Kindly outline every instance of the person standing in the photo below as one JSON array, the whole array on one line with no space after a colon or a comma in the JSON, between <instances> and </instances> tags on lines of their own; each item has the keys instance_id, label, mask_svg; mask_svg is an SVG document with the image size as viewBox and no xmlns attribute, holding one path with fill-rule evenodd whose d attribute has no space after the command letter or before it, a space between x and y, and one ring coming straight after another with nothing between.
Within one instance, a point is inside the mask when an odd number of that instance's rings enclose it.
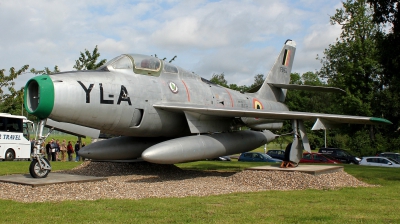
<instances>
[{"instance_id":1,"label":"person standing","mask_svg":"<svg viewBox=\"0 0 400 224\"><path fill-rule=\"evenodd\" d=\"M51 154L52 160L50 161L57 161L57 151L56 153L58 146L57 148L57 144L54 140L53 138L51 141Z\"/></svg>"},{"instance_id":2,"label":"person standing","mask_svg":"<svg viewBox=\"0 0 400 224\"><path fill-rule=\"evenodd\" d=\"M56 161L61 161L60 156L60 150L61 152L60 148L60 144L59 140L56 140Z\"/></svg>"},{"instance_id":3,"label":"person standing","mask_svg":"<svg viewBox=\"0 0 400 224\"><path fill-rule=\"evenodd\" d=\"M52 151L51 146L52 141L49 141L46 145L46 150L47 158L50 162L52 158L52 153L51 155Z\"/></svg>"},{"instance_id":4,"label":"person standing","mask_svg":"<svg viewBox=\"0 0 400 224\"><path fill-rule=\"evenodd\" d=\"M80 149L80 143L78 140L76 144L75 143L75 148L76 158L75 162L78 162L80 159L80 157L78 153Z\"/></svg>"},{"instance_id":5,"label":"person standing","mask_svg":"<svg viewBox=\"0 0 400 224\"><path fill-rule=\"evenodd\" d=\"M82 142L81 149L84 147L85 147L85 142ZM81 156L79 157L82 159L80 160L85 161L85 158Z\"/></svg>"},{"instance_id":6,"label":"person standing","mask_svg":"<svg viewBox=\"0 0 400 224\"><path fill-rule=\"evenodd\" d=\"M68 157L68 161L72 161L72 155L74 152L73 147L71 141L68 141L67 150Z\"/></svg>"},{"instance_id":7,"label":"person standing","mask_svg":"<svg viewBox=\"0 0 400 224\"><path fill-rule=\"evenodd\" d=\"M66 141L64 138L63 140L60 147L61 155L61 161L65 162L66 160L67 146Z\"/></svg>"}]
</instances>

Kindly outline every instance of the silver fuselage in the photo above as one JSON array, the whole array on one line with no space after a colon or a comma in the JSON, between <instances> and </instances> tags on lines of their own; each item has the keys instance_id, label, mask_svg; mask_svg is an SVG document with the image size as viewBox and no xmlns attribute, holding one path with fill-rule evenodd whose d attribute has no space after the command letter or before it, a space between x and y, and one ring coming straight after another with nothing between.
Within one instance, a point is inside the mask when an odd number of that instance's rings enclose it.
<instances>
[{"instance_id":1,"label":"silver fuselage","mask_svg":"<svg viewBox=\"0 0 400 224\"><path fill-rule=\"evenodd\" d=\"M179 68L179 74L162 72L159 77L140 74L136 74L131 71L94 71L61 73L50 76L54 86L54 106L49 118L57 121L71 123L98 129L102 132L117 135L154 137L163 136L170 137L187 135L191 133L184 113L178 113L156 109L152 106L157 103L163 103L176 102L188 104L204 105L209 107L247 109L253 108L267 110L275 110L282 111L288 109L284 104L256 98L249 94L245 94L203 81L200 77ZM235 118L223 119L220 131L226 131L234 125ZM264 122L260 119L245 118L248 123L274 123L270 120ZM177 89L171 89L170 83L174 83Z\"/></svg>"}]
</instances>

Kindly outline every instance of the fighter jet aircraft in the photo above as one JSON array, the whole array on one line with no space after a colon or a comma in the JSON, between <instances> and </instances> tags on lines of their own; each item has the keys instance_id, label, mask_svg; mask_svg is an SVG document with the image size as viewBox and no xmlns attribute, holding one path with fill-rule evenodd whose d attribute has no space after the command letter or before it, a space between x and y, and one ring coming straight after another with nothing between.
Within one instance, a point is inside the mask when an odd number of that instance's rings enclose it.
<instances>
[{"instance_id":1,"label":"fighter jet aircraft","mask_svg":"<svg viewBox=\"0 0 400 224\"><path fill-rule=\"evenodd\" d=\"M47 118L57 121L100 130L103 133L121 136L88 145L78 153L84 157L99 160L130 160L139 158L152 163L171 164L205 159L249 151L273 140L278 136L269 131L281 128L284 120L291 120L293 128L293 141L287 148L285 166L298 164L304 149L310 151L303 121L316 121L317 126L327 126L339 123L368 124L392 124L388 120L381 118L300 112L289 111L284 102L287 89L296 89L320 91L343 91L339 89L298 85L290 85L290 75L296 48L295 41L287 40L262 86L254 93L243 93L217 85L187 70L154 57L137 54L123 54L113 59L95 71L73 71L54 74L37 76L28 81L25 87L24 103L27 111L41 119L41 128ZM51 169L50 163L36 150L30 169L33 177L45 177ZM239 131L241 127L247 127L248 130ZM40 135L39 144L45 137Z\"/></svg>"}]
</instances>

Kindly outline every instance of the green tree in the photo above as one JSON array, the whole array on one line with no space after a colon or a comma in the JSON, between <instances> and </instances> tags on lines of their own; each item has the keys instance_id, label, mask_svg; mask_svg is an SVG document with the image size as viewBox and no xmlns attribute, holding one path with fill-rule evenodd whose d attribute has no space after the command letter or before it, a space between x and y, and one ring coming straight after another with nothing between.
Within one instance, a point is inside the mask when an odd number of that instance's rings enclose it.
<instances>
[{"instance_id":1,"label":"green tree","mask_svg":"<svg viewBox=\"0 0 400 224\"><path fill-rule=\"evenodd\" d=\"M239 86L236 84L229 84L228 88L230 88L230 89L238 91L243 93L248 91L249 89L249 87L245 85Z\"/></svg>"},{"instance_id":2,"label":"green tree","mask_svg":"<svg viewBox=\"0 0 400 224\"><path fill-rule=\"evenodd\" d=\"M329 85L338 87L346 90L347 94L333 99L334 105L336 105L335 112L338 113L367 116L382 116L378 107L374 104L379 97L383 88L382 66L379 61L379 54L376 36L380 33L380 28L377 24L373 23L372 16L373 11L365 1L361 0L358 1L348 0L343 3L343 8L337 9L335 15L330 17L330 21L332 25L337 24L341 26L342 31L339 38L324 51L324 57L320 58L322 65L319 75L326 80ZM350 140L349 145L355 147L367 147L352 150L358 150L371 151L370 147L378 147L374 137L377 130L382 131L381 127L372 128L359 125L355 125L340 129L341 134L349 134ZM369 133L369 144L355 144L356 141L366 136L365 133Z\"/></svg>"},{"instance_id":3,"label":"green tree","mask_svg":"<svg viewBox=\"0 0 400 224\"><path fill-rule=\"evenodd\" d=\"M335 44L330 45L324 52L325 57L321 58L322 67L319 73L321 77L328 80L328 84L344 89L348 94L340 99L338 103L343 109L342 113L348 114L372 116L374 113L371 103L381 86L381 77L379 76L381 68L378 58L376 41L375 37L379 30L378 26L372 22L372 11L364 1L356 1L348 0L343 3L343 8L337 9L335 15L330 17L330 21L332 25L337 24L342 26L342 32Z\"/></svg>"},{"instance_id":4,"label":"green tree","mask_svg":"<svg viewBox=\"0 0 400 224\"><path fill-rule=\"evenodd\" d=\"M399 1L397 0L368 0L369 4L370 3L374 10L374 21L379 24L392 23L391 32L389 32L398 38L399 38L400 32L400 8Z\"/></svg>"},{"instance_id":5,"label":"green tree","mask_svg":"<svg viewBox=\"0 0 400 224\"><path fill-rule=\"evenodd\" d=\"M303 73L303 76L302 74L301 78L303 81L304 85L321 86L323 85L323 83L320 79L317 73L309 71L310 72Z\"/></svg>"},{"instance_id":6,"label":"green tree","mask_svg":"<svg viewBox=\"0 0 400 224\"><path fill-rule=\"evenodd\" d=\"M51 75L49 74L59 73L60 71L57 65L56 65L53 70L52 72L48 67L44 67L46 68L43 70L37 70L34 68L31 69L30 72L36 75L41 74L46 74Z\"/></svg>"},{"instance_id":7,"label":"green tree","mask_svg":"<svg viewBox=\"0 0 400 224\"><path fill-rule=\"evenodd\" d=\"M224 87L228 87L228 83L226 79L225 80L225 76L224 73L219 74L215 74L215 72L212 76L212 77L210 81L214 83Z\"/></svg>"},{"instance_id":8,"label":"green tree","mask_svg":"<svg viewBox=\"0 0 400 224\"><path fill-rule=\"evenodd\" d=\"M92 53L89 52L89 50L85 49L85 52L80 52L80 56L78 60L76 60L76 64L72 67L75 68L77 70L94 70L99 67L106 63L106 59L102 59L101 61L97 63L98 58L100 57L100 52L99 54L97 44Z\"/></svg>"},{"instance_id":9,"label":"green tree","mask_svg":"<svg viewBox=\"0 0 400 224\"><path fill-rule=\"evenodd\" d=\"M248 92L253 93L258 91L261 87L264 82L265 79L263 74L258 74L254 76L254 83L251 85L245 88L246 89L245 92Z\"/></svg>"},{"instance_id":10,"label":"green tree","mask_svg":"<svg viewBox=\"0 0 400 224\"><path fill-rule=\"evenodd\" d=\"M258 74L254 76L254 83L248 88L254 88L262 85L263 84L265 79L263 74Z\"/></svg>"},{"instance_id":11,"label":"green tree","mask_svg":"<svg viewBox=\"0 0 400 224\"><path fill-rule=\"evenodd\" d=\"M400 47L400 4L398 0L368 0L374 10L374 22L378 25L382 26L387 25L391 29L383 29L377 35L379 55L379 60L383 68L382 74L383 80L383 87L380 95L375 101L378 109L378 113L393 122L393 125L385 127L385 134L389 140L390 144L387 150L396 149L400 148L400 133L398 129L400 125Z\"/></svg>"},{"instance_id":12,"label":"green tree","mask_svg":"<svg viewBox=\"0 0 400 224\"><path fill-rule=\"evenodd\" d=\"M5 69L0 69L0 111L3 113L20 114L22 113L23 91L22 89L18 90L15 89L15 84L14 80L20 75L26 72L30 65L24 65L17 71L13 66L9 70L9 75L5 75Z\"/></svg>"}]
</instances>

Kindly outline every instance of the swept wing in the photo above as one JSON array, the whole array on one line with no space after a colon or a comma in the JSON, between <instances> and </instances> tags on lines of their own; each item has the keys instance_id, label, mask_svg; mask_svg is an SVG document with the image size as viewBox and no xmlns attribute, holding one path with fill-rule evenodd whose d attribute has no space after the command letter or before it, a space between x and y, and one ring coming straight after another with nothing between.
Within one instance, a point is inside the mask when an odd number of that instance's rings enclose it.
<instances>
[{"instance_id":1,"label":"swept wing","mask_svg":"<svg viewBox=\"0 0 400 224\"><path fill-rule=\"evenodd\" d=\"M248 109L217 108L209 107L202 105L191 104L169 103L159 103L152 105L156 108L165 110L169 111L180 112L193 112L206 115L224 117L251 117L268 119L287 120L300 120L315 121L319 118L332 122L337 123L364 124L370 124L374 125L381 124L393 124L388 120L383 118L369 117L360 116L342 115L334 114L312 113L307 112L285 111L281 111Z\"/></svg>"}]
</instances>

